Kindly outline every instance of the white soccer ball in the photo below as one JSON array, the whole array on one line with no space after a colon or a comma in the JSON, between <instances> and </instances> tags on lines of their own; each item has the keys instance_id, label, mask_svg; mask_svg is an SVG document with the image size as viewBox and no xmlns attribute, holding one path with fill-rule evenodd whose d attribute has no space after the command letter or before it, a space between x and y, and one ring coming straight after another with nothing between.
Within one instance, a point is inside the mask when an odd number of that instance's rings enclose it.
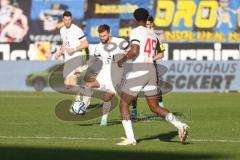
<instances>
[{"instance_id":1,"label":"white soccer ball","mask_svg":"<svg viewBox=\"0 0 240 160\"><path fill-rule=\"evenodd\" d=\"M73 104L71 109L74 114L78 114L81 115L86 113L86 109L85 111L86 107L86 106L85 102L81 101L75 101Z\"/></svg>"}]
</instances>

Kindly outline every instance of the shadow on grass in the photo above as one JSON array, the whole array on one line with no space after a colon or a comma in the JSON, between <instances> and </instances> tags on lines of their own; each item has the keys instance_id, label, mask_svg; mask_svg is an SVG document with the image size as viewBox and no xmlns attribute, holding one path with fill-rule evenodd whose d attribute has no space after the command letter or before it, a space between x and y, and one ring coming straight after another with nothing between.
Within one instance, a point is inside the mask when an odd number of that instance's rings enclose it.
<instances>
[{"instance_id":1,"label":"shadow on grass","mask_svg":"<svg viewBox=\"0 0 240 160\"><path fill-rule=\"evenodd\" d=\"M151 114L149 115L142 115L140 116L136 119L132 119L132 122L135 123L143 122L156 121L165 121L165 118L158 116L155 114ZM80 126L88 126L99 125L100 123L100 119L92 121L91 121L78 124ZM117 125L122 124L121 120L119 119L110 119L108 122L108 126ZM178 112L174 112L174 114L178 116L182 116L182 113ZM92 106L88 108L92 109L90 108L96 108L96 105L92 105Z\"/></svg>"},{"instance_id":2,"label":"shadow on grass","mask_svg":"<svg viewBox=\"0 0 240 160\"><path fill-rule=\"evenodd\" d=\"M100 118L99 120L94 122L90 122L78 124L76 125L83 126L87 126L100 125ZM107 126L104 127L110 126L122 124L120 120L113 120L115 119L108 121Z\"/></svg>"},{"instance_id":3,"label":"shadow on grass","mask_svg":"<svg viewBox=\"0 0 240 160\"><path fill-rule=\"evenodd\" d=\"M177 135L178 137L178 132L176 131L171 131L171 132L159 134L150 136L148 136L141 138L137 139L138 144L139 143L143 141L152 140L157 140L166 142L181 143L180 141L173 140ZM189 142L185 142L184 144L190 144Z\"/></svg>"},{"instance_id":4,"label":"shadow on grass","mask_svg":"<svg viewBox=\"0 0 240 160\"><path fill-rule=\"evenodd\" d=\"M179 153L175 152L165 152L167 151L161 152L142 152L137 150L133 151L126 150L126 148L132 148L135 146L129 147L119 147L119 150L103 150L83 149L79 149L57 148L40 148L26 147L4 146L0 146L0 159L3 160L71 160L75 159L86 160L95 160L93 159L104 160L142 160L144 159L149 160L170 159L187 160L191 160L196 159L194 160L202 159L206 160L215 159L226 159L228 156L217 154L205 154L193 153L183 152Z\"/></svg>"}]
</instances>

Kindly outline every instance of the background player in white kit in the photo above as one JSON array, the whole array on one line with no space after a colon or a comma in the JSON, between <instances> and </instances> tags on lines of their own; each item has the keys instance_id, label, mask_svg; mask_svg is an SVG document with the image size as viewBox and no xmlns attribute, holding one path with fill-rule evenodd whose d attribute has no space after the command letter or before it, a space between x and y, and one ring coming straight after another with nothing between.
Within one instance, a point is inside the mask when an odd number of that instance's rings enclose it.
<instances>
[{"instance_id":1,"label":"background player in white kit","mask_svg":"<svg viewBox=\"0 0 240 160\"><path fill-rule=\"evenodd\" d=\"M151 111L156 113L161 116L165 117L167 121L174 125L178 129L180 141L184 142L187 136L187 130L188 126L184 123L179 120L170 112L167 109L159 107L158 100L158 90L157 85L156 70L154 64L153 64L155 52L160 50L159 45L157 45L158 39L156 34L148 28L146 28L146 22L149 15L147 10L140 8L134 11L134 17L137 22L137 27L131 31L130 36L131 48L123 58L118 61L119 67L122 67L123 63L129 60L132 65L130 72L126 75L126 79L123 85L122 90L120 103L120 107L122 122L126 137L120 142L116 145L136 145L136 141L133 132L131 119L130 117L129 106L139 93L139 92L143 91ZM138 84L130 84L132 82L136 83ZM138 69L140 65L141 70ZM158 54L155 56L159 56ZM141 69L141 65L143 66Z\"/></svg>"},{"instance_id":2,"label":"background player in white kit","mask_svg":"<svg viewBox=\"0 0 240 160\"><path fill-rule=\"evenodd\" d=\"M62 54L64 54L65 60L64 68L63 71L63 75L65 79L64 82L65 86L69 89L77 85L77 77L74 73L76 68L83 64L83 56L82 50L88 47L88 42L86 36L83 32L81 28L74 24L72 24L72 16L71 12L67 11L66 10L63 14L63 21L64 25L65 26L60 29L60 33L62 40L62 45L59 51L56 53L55 58L58 59L60 58ZM74 104L72 105L79 105L80 101L80 95L76 95ZM85 98L89 98L87 97L82 97Z\"/></svg>"},{"instance_id":3,"label":"background player in white kit","mask_svg":"<svg viewBox=\"0 0 240 160\"><path fill-rule=\"evenodd\" d=\"M123 69L118 67L117 65L118 64L113 62L117 56L126 53L126 49L128 48L129 44L127 41L121 38L113 37L111 35L110 28L108 25L104 24L98 27L99 37L101 42L96 46L94 54L95 60L96 61L101 61L102 66L97 66L97 68L102 68L98 72L95 80L91 82L86 82L86 87L91 88L97 88L101 89L105 91L104 96L103 110L103 114L100 125L103 126L107 125L107 120L111 105L111 100L112 98L116 93L117 92L115 88L118 88L122 79ZM115 72L116 76L112 76Z\"/></svg>"}]
</instances>

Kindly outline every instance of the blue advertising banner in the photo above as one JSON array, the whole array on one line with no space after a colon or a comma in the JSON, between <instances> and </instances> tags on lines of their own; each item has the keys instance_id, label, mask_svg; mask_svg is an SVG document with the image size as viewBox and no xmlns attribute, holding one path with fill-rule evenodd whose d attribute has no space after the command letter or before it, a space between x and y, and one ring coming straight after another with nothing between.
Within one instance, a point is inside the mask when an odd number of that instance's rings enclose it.
<instances>
[{"instance_id":1,"label":"blue advertising banner","mask_svg":"<svg viewBox=\"0 0 240 160\"><path fill-rule=\"evenodd\" d=\"M108 1L98 0L94 0L89 2L87 16L88 19L97 18L118 18L119 22L113 22L112 25L117 26L113 23L121 23L119 30L124 30L121 26L122 26L130 32L134 25L130 25L134 22L132 14L134 10L140 7L147 9L154 18L154 32L163 34L161 40L165 42L191 42L195 43L200 42L208 43L210 42L233 43L240 43L240 1L232 0L177 0L128 0ZM125 34L121 31L118 36ZM123 22L128 22L126 25ZM129 20L133 22L129 23ZM90 40L91 36L89 36Z\"/></svg>"},{"instance_id":2,"label":"blue advertising banner","mask_svg":"<svg viewBox=\"0 0 240 160\"><path fill-rule=\"evenodd\" d=\"M62 20L62 13L66 10L73 12L73 22L79 26L84 30L86 26L86 33L90 43L94 43L98 42L96 29L97 25L105 23L110 24L114 36L128 38L130 32L136 25L133 15L134 10L140 7L147 9L154 19L154 31L159 34L161 41L168 43L215 43L217 42L229 44L233 43L237 44L240 43L240 0L107 0L27 0L23 1L17 0L12 1L6 1L5 5L1 0L0 11L0 43L24 43L44 41L59 43L61 40L59 30L63 25Z\"/></svg>"},{"instance_id":3,"label":"blue advertising banner","mask_svg":"<svg viewBox=\"0 0 240 160\"><path fill-rule=\"evenodd\" d=\"M106 24L110 26L111 26L111 32L113 36L118 36L119 34L119 19L117 19L111 18L113 19L107 18L96 18L94 19L88 19L86 23L87 24L86 27L86 31L88 34L87 33L88 38L88 42L89 41L92 43L99 43L99 37L98 33L97 29L98 31L98 26L102 24Z\"/></svg>"},{"instance_id":4,"label":"blue advertising banner","mask_svg":"<svg viewBox=\"0 0 240 160\"><path fill-rule=\"evenodd\" d=\"M61 41L60 39L59 30L63 25L62 19L62 15L65 10L68 10L72 12L73 18L73 23L78 24L76 25L81 25L82 21L81 21L84 17L84 12L85 0L32 0L31 15L30 13L31 21L30 40L33 41Z\"/></svg>"}]
</instances>

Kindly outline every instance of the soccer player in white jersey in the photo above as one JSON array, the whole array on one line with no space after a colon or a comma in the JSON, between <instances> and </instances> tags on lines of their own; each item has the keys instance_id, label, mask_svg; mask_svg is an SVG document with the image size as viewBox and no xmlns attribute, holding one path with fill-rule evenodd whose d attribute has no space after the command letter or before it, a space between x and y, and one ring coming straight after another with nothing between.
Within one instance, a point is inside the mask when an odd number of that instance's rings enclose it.
<instances>
[{"instance_id":1,"label":"soccer player in white jersey","mask_svg":"<svg viewBox=\"0 0 240 160\"><path fill-rule=\"evenodd\" d=\"M138 97L136 97L136 99L132 102L132 106L131 117L132 120L136 120L137 118L137 103ZM152 30L153 30L153 20L154 20L152 16L149 16L147 19L146 23L146 27ZM160 53L157 53L162 56L160 57L159 58L159 59L156 59L156 57L154 63L156 67L156 70L157 68L158 70L156 61L160 59L163 58L164 53L165 49L163 45L161 43L160 46ZM164 107L163 100L162 92L159 88L159 97L158 95L159 105L160 107ZM157 73L157 77L158 79L158 75ZM161 82L159 81L158 81L159 83Z\"/></svg>"},{"instance_id":2,"label":"soccer player in white jersey","mask_svg":"<svg viewBox=\"0 0 240 160\"><path fill-rule=\"evenodd\" d=\"M82 50L87 48L88 46L88 42L86 36L83 32L81 28L74 24L72 24L72 13L69 11L65 11L63 14L63 21L64 25L65 26L60 29L60 33L62 40L62 45L59 51L55 54L55 58L58 59L64 54L65 60L64 68L63 71L63 75L65 79L64 82L65 86L69 89L77 85L77 77L74 73L76 68L83 64L83 55L84 57ZM75 103L74 101L73 105L79 105L80 101L80 95L77 94L75 98ZM83 97L83 100L89 98L87 97Z\"/></svg>"},{"instance_id":3,"label":"soccer player in white jersey","mask_svg":"<svg viewBox=\"0 0 240 160\"><path fill-rule=\"evenodd\" d=\"M146 28L146 22L149 15L147 9L140 8L135 10L134 17L137 22L137 27L131 31L130 35L130 39L131 45L130 49L124 57L118 61L119 67L122 67L124 62L128 61L132 66L130 70L126 76L125 82L123 84L120 103L120 107L122 122L126 137L120 142L116 145L136 145L136 141L134 136L131 119L130 117L129 106L139 93L139 92L143 91L151 111L156 113L161 116L165 117L166 121L170 122L172 124L178 129L180 141L183 142L186 140L188 126L184 123L183 123L178 119L170 112L165 108L159 107L158 100L158 93L157 84L156 71L155 67L153 63L156 57L161 56L158 54L154 57L156 50L159 54L159 45L157 45L158 39L156 34L148 28ZM136 84L131 84L132 81ZM138 69L141 68L141 70Z\"/></svg>"},{"instance_id":4,"label":"soccer player in white jersey","mask_svg":"<svg viewBox=\"0 0 240 160\"><path fill-rule=\"evenodd\" d=\"M95 80L91 82L86 82L86 87L91 88L97 88L101 89L105 91L104 96L103 111L103 115L101 121L100 126L106 126L107 124L107 120L111 105L111 101L112 97L118 92L116 90L120 84L122 79L123 69L118 67L116 61L114 64L114 59L119 55L126 53L126 49L128 48L129 44L127 41L121 38L113 37L111 35L110 28L107 24L103 24L98 27L98 28L99 37L100 41L97 45L94 53L95 61L101 61L102 66L97 67L102 69L98 72ZM113 78L114 72L116 74Z\"/></svg>"}]
</instances>

